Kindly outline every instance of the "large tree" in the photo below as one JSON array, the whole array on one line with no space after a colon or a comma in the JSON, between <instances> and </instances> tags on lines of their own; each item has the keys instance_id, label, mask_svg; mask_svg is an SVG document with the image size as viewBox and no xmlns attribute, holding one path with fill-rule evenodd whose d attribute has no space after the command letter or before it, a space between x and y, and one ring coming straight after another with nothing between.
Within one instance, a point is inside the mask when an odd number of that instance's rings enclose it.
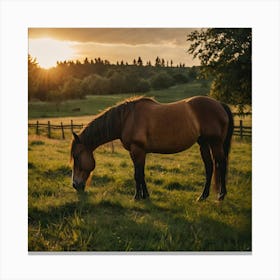
<instances>
[{"instance_id":1,"label":"large tree","mask_svg":"<svg viewBox=\"0 0 280 280\"><path fill-rule=\"evenodd\" d=\"M251 104L251 90L252 92L251 77L252 49L251 45L252 39L252 35L251 28L211 28L207 29L196 30L188 35L187 40L192 42L187 52L200 59L201 65L201 74L206 78L210 78L213 80L209 94L222 101L230 103L235 105L239 105L240 109L246 104Z\"/></svg>"}]
</instances>

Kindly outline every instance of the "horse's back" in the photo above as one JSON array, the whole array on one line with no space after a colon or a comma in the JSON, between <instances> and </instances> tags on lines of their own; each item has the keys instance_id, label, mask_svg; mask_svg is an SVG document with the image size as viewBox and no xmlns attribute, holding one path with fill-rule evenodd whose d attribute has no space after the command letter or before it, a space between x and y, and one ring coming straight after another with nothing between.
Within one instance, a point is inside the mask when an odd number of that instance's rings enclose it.
<instances>
[{"instance_id":1,"label":"horse's back","mask_svg":"<svg viewBox=\"0 0 280 280\"><path fill-rule=\"evenodd\" d=\"M222 132L221 126L226 120L226 115L225 111L220 103L213 99L208 97L199 96L179 101L173 103L163 104L157 102L146 98L135 103L134 109L127 120L123 130L122 139L124 145L128 150L131 143L136 143L144 148L147 152L166 153L173 153L182 151L188 148L197 142L198 138L202 135L206 135L210 137L219 137Z\"/></svg>"}]
</instances>

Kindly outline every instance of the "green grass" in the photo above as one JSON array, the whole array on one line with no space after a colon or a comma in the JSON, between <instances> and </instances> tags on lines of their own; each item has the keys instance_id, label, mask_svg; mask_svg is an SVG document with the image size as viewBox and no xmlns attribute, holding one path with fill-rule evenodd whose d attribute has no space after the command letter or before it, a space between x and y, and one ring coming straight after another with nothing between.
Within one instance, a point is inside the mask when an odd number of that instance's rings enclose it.
<instances>
[{"instance_id":1,"label":"green grass","mask_svg":"<svg viewBox=\"0 0 280 280\"><path fill-rule=\"evenodd\" d=\"M137 94L132 93L130 94L102 95L95 95L87 96L86 99L80 100L72 100L64 102L60 104L53 103L49 102L30 102L28 106L29 118L30 119L47 118L58 117L77 116L92 115L96 114L102 110L119 102L129 97L137 95ZM168 89L157 91L151 91L143 95L154 97L160 102L166 103L175 101L196 95L206 95L209 91L209 85L204 86L203 87L199 81L196 81L191 83L179 85L176 85ZM80 108L80 111L76 112L72 110L76 108Z\"/></svg>"},{"instance_id":2,"label":"green grass","mask_svg":"<svg viewBox=\"0 0 280 280\"><path fill-rule=\"evenodd\" d=\"M150 200L137 202L133 200L134 191L133 166L128 154L117 142L115 146L115 153L112 153L109 145L101 146L96 150L95 155L97 166L83 196L78 196L71 184L71 167L69 161L69 140L56 140L30 134L29 139L28 174L28 251L251 251L251 142L245 142L233 141L228 178L228 194L225 200L220 203L216 202L216 195L212 192L207 201L200 203L196 202L196 198L201 194L205 178L203 166L197 145L184 152L172 155L164 155L148 154L146 168L146 180L150 195Z\"/></svg>"}]
</instances>

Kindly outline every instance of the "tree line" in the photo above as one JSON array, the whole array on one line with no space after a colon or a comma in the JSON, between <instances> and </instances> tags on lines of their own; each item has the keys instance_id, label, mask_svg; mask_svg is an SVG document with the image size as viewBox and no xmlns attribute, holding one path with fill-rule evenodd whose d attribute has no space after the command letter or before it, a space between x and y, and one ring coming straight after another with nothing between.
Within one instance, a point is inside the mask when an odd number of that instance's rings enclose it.
<instances>
[{"instance_id":1,"label":"tree line","mask_svg":"<svg viewBox=\"0 0 280 280\"><path fill-rule=\"evenodd\" d=\"M132 64L123 61L119 61L115 64L111 64L108 60L104 60L100 58L90 59L86 58L82 61L76 60L77 61L68 60L70 61L57 62L56 66L47 70L39 67L37 60L29 55L28 58L28 96L29 100L53 101L58 102L70 99L83 98L87 95L130 93L143 93L153 89L157 90L167 88L176 84L186 83L196 79L198 71L198 67L187 67L181 63L175 66L172 60L168 61L157 57L153 66L150 60L144 64L141 57L133 60Z\"/></svg>"}]
</instances>

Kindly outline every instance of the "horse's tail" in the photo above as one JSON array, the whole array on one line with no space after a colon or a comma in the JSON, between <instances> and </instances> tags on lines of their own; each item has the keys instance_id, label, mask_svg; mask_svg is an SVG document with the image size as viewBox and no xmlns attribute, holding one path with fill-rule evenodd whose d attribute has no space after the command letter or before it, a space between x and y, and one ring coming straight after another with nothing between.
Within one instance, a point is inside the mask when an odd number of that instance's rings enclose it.
<instances>
[{"instance_id":1,"label":"horse's tail","mask_svg":"<svg viewBox=\"0 0 280 280\"><path fill-rule=\"evenodd\" d=\"M228 165L228 158L231 146L231 141L233 133L234 127L234 122L233 115L228 105L221 103L228 116L228 127L227 132L223 145L224 154L226 163L225 170L225 176L227 175ZM219 182L220 177L219 177L217 173L218 171L215 165L214 166L214 176L215 180L214 189L217 193L220 191L218 187L220 185Z\"/></svg>"},{"instance_id":2,"label":"horse's tail","mask_svg":"<svg viewBox=\"0 0 280 280\"><path fill-rule=\"evenodd\" d=\"M224 153L227 163L228 161L228 157L230 150L231 145L231 141L234 129L234 122L233 115L228 105L222 103L222 105L226 112L228 116L229 121L228 126L228 128L225 140L224 141Z\"/></svg>"}]
</instances>

